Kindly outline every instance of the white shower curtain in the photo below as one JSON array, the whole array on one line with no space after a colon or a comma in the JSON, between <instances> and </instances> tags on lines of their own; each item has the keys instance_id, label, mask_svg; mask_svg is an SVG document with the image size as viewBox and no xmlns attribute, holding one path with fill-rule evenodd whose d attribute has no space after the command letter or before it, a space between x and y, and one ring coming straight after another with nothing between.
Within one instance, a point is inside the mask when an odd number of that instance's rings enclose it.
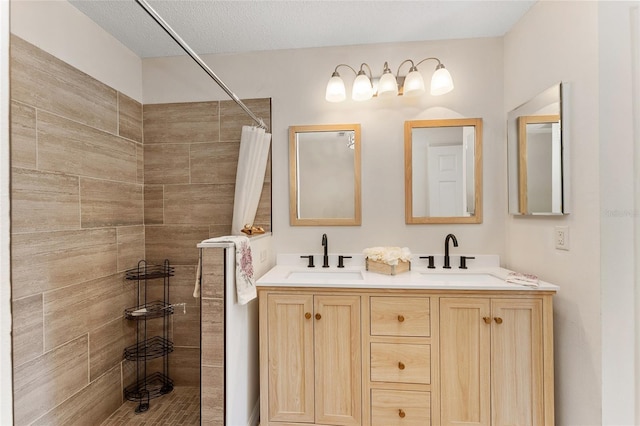
<instances>
[{"instance_id":1,"label":"white shower curtain","mask_svg":"<svg viewBox=\"0 0 640 426\"><path fill-rule=\"evenodd\" d=\"M243 126L242 130L236 180L232 226L231 234L236 235L242 235L241 229L247 224L253 225L264 181L271 138L271 133L265 133L265 129L249 126Z\"/></svg>"}]
</instances>

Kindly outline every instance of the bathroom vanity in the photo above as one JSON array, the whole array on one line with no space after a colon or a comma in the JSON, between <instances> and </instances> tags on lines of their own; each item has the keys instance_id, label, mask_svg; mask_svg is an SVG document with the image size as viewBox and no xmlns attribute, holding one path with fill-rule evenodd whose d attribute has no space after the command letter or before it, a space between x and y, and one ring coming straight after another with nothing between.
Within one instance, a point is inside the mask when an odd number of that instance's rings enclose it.
<instances>
[{"instance_id":1,"label":"bathroom vanity","mask_svg":"<svg viewBox=\"0 0 640 426\"><path fill-rule=\"evenodd\" d=\"M490 256L476 256L476 263L484 266L463 270L455 268L449 270L420 268L395 276L372 273L360 267L330 268L306 268L298 262L280 263L258 281L260 327L261 425L455 425L554 425L553 315L552 299L557 287L544 281L534 288L504 282L508 271L497 266ZM362 257L354 254L351 265L365 265Z\"/></svg>"}]
</instances>

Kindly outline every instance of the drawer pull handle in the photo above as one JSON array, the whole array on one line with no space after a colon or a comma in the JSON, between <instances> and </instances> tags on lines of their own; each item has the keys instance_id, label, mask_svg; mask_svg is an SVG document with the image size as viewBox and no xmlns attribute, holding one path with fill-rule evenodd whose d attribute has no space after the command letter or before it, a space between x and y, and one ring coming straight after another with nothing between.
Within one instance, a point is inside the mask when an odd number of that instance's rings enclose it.
<instances>
[{"instance_id":1,"label":"drawer pull handle","mask_svg":"<svg viewBox=\"0 0 640 426\"><path fill-rule=\"evenodd\" d=\"M404 322L405 318L403 315L398 315L398 317L397 318L399 322Z\"/></svg>"},{"instance_id":2,"label":"drawer pull handle","mask_svg":"<svg viewBox=\"0 0 640 426\"><path fill-rule=\"evenodd\" d=\"M399 409L399 413L398 414L400 418L404 418L406 415L406 413L401 409Z\"/></svg>"},{"instance_id":3,"label":"drawer pull handle","mask_svg":"<svg viewBox=\"0 0 640 426\"><path fill-rule=\"evenodd\" d=\"M315 316L316 320L320 320L321 319L321 315L320 313L316 313Z\"/></svg>"},{"instance_id":4,"label":"drawer pull handle","mask_svg":"<svg viewBox=\"0 0 640 426\"><path fill-rule=\"evenodd\" d=\"M486 324L490 324L491 322L491 318L489 317L483 317L483 319Z\"/></svg>"},{"instance_id":5,"label":"drawer pull handle","mask_svg":"<svg viewBox=\"0 0 640 426\"><path fill-rule=\"evenodd\" d=\"M495 318L494 319L497 324L502 324L503 320L503 319L499 317L497 317Z\"/></svg>"},{"instance_id":6,"label":"drawer pull handle","mask_svg":"<svg viewBox=\"0 0 640 426\"><path fill-rule=\"evenodd\" d=\"M305 315L305 317L306 319L310 319L312 315L311 314L310 312L306 312Z\"/></svg>"},{"instance_id":7,"label":"drawer pull handle","mask_svg":"<svg viewBox=\"0 0 640 426\"><path fill-rule=\"evenodd\" d=\"M402 362L398 362L398 367L400 370L404 370L405 368L405 364Z\"/></svg>"}]
</instances>

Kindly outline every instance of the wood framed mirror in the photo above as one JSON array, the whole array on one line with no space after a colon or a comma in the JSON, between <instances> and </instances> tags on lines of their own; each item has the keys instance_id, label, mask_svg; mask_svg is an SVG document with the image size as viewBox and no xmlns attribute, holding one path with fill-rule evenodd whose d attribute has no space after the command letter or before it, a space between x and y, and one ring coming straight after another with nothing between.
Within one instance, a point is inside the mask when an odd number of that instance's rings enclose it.
<instances>
[{"instance_id":1,"label":"wood framed mirror","mask_svg":"<svg viewBox=\"0 0 640 426\"><path fill-rule=\"evenodd\" d=\"M361 224L361 171L360 144L361 132L359 124L331 124L329 125L313 125L293 126L289 128L290 201L290 225L295 226L345 226Z\"/></svg>"},{"instance_id":2,"label":"wood framed mirror","mask_svg":"<svg viewBox=\"0 0 640 426\"><path fill-rule=\"evenodd\" d=\"M566 112L569 86L565 83L559 83L542 92L530 100L508 113L507 128L507 143L509 214L530 216L543 215L565 215L570 212L569 163L569 144L567 118Z\"/></svg>"},{"instance_id":3,"label":"wood framed mirror","mask_svg":"<svg viewBox=\"0 0 640 426\"><path fill-rule=\"evenodd\" d=\"M404 126L405 156L405 220L406 224L455 223L482 223L482 119L478 118L463 119L420 120L406 121Z\"/></svg>"}]
</instances>

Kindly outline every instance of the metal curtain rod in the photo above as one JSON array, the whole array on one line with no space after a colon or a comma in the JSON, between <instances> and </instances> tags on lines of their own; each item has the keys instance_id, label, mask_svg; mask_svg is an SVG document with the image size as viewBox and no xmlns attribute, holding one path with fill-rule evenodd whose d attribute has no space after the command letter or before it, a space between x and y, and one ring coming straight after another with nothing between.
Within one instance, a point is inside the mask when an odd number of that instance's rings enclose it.
<instances>
[{"instance_id":1,"label":"metal curtain rod","mask_svg":"<svg viewBox=\"0 0 640 426\"><path fill-rule=\"evenodd\" d=\"M186 43L152 7L144 0L135 0L178 44L230 97L237 104L257 123L260 128L266 129L267 127L262 119L258 117L240 100L236 94L232 92L229 88L207 65Z\"/></svg>"}]
</instances>

